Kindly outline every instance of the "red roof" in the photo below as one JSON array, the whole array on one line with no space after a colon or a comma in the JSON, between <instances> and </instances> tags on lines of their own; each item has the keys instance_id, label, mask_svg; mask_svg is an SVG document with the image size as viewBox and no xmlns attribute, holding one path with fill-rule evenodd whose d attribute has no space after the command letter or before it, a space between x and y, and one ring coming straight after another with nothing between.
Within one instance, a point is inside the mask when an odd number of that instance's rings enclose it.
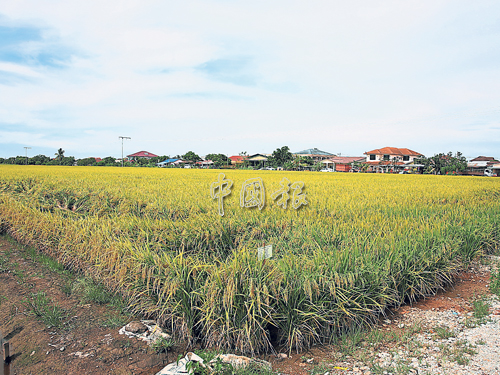
<instances>
[{"instance_id":1,"label":"red roof","mask_svg":"<svg viewBox=\"0 0 500 375\"><path fill-rule=\"evenodd\" d=\"M152 153L145 151L141 151L133 154L127 155L127 157L145 157L150 158L157 157L159 156Z\"/></svg>"},{"instance_id":2,"label":"red roof","mask_svg":"<svg viewBox=\"0 0 500 375\"><path fill-rule=\"evenodd\" d=\"M471 160L471 162L481 161L496 162L497 162L495 158L493 157L480 156Z\"/></svg>"},{"instance_id":3,"label":"red roof","mask_svg":"<svg viewBox=\"0 0 500 375\"><path fill-rule=\"evenodd\" d=\"M228 158L232 161L237 162L241 162L249 157L247 156L231 156Z\"/></svg>"},{"instance_id":4,"label":"red roof","mask_svg":"<svg viewBox=\"0 0 500 375\"><path fill-rule=\"evenodd\" d=\"M369 155L369 154L384 155L401 155L420 156L424 156L424 155L414 151L406 148L384 147L384 148L372 150L372 151L365 152L364 154Z\"/></svg>"}]
</instances>

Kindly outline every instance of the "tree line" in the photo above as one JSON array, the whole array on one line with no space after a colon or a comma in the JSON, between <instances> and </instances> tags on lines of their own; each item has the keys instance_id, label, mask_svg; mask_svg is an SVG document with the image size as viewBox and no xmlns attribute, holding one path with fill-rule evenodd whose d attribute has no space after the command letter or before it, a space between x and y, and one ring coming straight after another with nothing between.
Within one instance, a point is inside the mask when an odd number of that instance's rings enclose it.
<instances>
[{"instance_id":1,"label":"tree line","mask_svg":"<svg viewBox=\"0 0 500 375\"><path fill-rule=\"evenodd\" d=\"M73 156L65 156L65 150L59 148L53 158L43 155L38 155L31 157L20 156L12 157L5 159L0 157L0 164L33 165L94 166L122 166L121 161L116 162L116 158L110 156L103 158L99 161L92 157L77 159ZM454 153L449 152L436 154L431 157L423 157L415 160L414 164L419 164L423 166L423 173L428 174L458 174L466 171L467 165L467 159L459 152ZM265 166L275 168L281 168L285 170L299 170L303 169L316 170L320 170L324 168L323 163L317 162L309 156L296 156L291 153L288 146L284 146L275 150L267 159ZM154 167L159 163L170 158L169 154L148 159L144 158L139 158L133 161L124 161L124 166L145 167ZM231 161L228 156L220 153L210 153L205 156L205 160L210 160L214 163L212 167L219 168L231 165ZM189 151L185 154L181 155L177 155L172 158L180 159L193 164L203 159L193 151ZM368 165L361 162L356 162L353 166L355 171L366 172ZM247 152L241 152L239 155L244 157L242 163L236 166L239 168L251 168L245 157L248 156Z\"/></svg>"}]
</instances>

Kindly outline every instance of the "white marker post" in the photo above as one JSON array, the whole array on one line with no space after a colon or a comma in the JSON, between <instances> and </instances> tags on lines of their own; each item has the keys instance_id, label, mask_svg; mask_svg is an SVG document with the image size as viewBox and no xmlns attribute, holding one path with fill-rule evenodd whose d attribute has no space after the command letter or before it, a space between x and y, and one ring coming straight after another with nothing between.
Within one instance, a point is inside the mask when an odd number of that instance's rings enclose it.
<instances>
[{"instance_id":1,"label":"white marker post","mask_svg":"<svg viewBox=\"0 0 500 375\"><path fill-rule=\"evenodd\" d=\"M260 247L256 250L258 250L258 260L265 260L271 258L272 258L272 245L268 245L266 246Z\"/></svg>"}]
</instances>

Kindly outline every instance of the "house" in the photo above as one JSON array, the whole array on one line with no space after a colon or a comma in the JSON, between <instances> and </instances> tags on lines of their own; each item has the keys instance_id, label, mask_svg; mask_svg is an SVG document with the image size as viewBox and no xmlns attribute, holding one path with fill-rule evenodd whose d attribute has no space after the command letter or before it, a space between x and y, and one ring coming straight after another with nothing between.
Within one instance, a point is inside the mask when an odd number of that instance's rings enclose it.
<instances>
[{"instance_id":1,"label":"house","mask_svg":"<svg viewBox=\"0 0 500 375\"><path fill-rule=\"evenodd\" d=\"M252 155L247 157L246 161L248 162L250 166L255 167L264 167L266 164L268 160L269 154L254 154Z\"/></svg>"},{"instance_id":2,"label":"house","mask_svg":"<svg viewBox=\"0 0 500 375\"><path fill-rule=\"evenodd\" d=\"M330 168L338 172L347 172L351 171L354 163L359 162L364 162L366 157L349 157L335 156L330 158L323 160L322 161L326 168Z\"/></svg>"},{"instance_id":3,"label":"house","mask_svg":"<svg viewBox=\"0 0 500 375\"><path fill-rule=\"evenodd\" d=\"M156 164L156 165L160 167L164 167L168 165L172 165L176 162L180 160L181 159L174 158L170 158Z\"/></svg>"},{"instance_id":4,"label":"house","mask_svg":"<svg viewBox=\"0 0 500 375\"><path fill-rule=\"evenodd\" d=\"M127 155L128 160L136 160L140 158L150 159L156 157L158 157L158 155L145 151L141 151L130 155Z\"/></svg>"},{"instance_id":5,"label":"house","mask_svg":"<svg viewBox=\"0 0 500 375\"><path fill-rule=\"evenodd\" d=\"M468 162L467 166L466 175L478 175L483 176L486 169L493 169L492 167L500 162L493 157L480 156L472 159Z\"/></svg>"},{"instance_id":6,"label":"house","mask_svg":"<svg viewBox=\"0 0 500 375\"><path fill-rule=\"evenodd\" d=\"M214 164L212 160L201 160L203 161L198 161L194 164L198 167L203 168L209 168Z\"/></svg>"},{"instance_id":7,"label":"house","mask_svg":"<svg viewBox=\"0 0 500 375\"><path fill-rule=\"evenodd\" d=\"M320 150L316 148L310 148L312 149L308 149L301 151L297 152L293 154L295 157L300 156L306 157L310 157L316 162L318 162L335 156L337 155L324 151Z\"/></svg>"},{"instance_id":8,"label":"house","mask_svg":"<svg viewBox=\"0 0 500 375\"><path fill-rule=\"evenodd\" d=\"M384 148L372 150L364 153L366 155L366 159L365 163L369 165L368 171L377 172L384 172L395 171L404 169L406 164L412 164L417 159L424 157L424 155L415 151L406 148L384 147Z\"/></svg>"},{"instance_id":9,"label":"house","mask_svg":"<svg viewBox=\"0 0 500 375\"><path fill-rule=\"evenodd\" d=\"M495 176L500 176L500 163L494 163L496 164L492 164L490 167L494 175L495 174L497 175Z\"/></svg>"},{"instance_id":10,"label":"house","mask_svg":"<svg viewBox=\"0 0 500 375\"><path fill-rule=\"evenodd\" d=\"M242 164L247 160L248 156L244 156L240 155L238 156L230 156L229 159L231 160L231 164L235 165L239 165Z\"/></svg>"}]
</instances>

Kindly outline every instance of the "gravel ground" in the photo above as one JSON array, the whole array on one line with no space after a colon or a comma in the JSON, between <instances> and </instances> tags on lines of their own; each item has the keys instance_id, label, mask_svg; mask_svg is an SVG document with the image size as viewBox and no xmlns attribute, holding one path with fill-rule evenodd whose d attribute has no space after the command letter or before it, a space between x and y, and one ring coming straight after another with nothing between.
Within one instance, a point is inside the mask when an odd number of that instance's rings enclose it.
<instances>
[{"instance_id":1,"label":"gravel ground","mask_svg":"<svg viewBox=\"0 0 500 375\"><path fill-rule=\"evenodd\" d=\"M463 299L461 306L451 303L449 308L439 308L423 309L416 307L407 307L404 312L382 322L374 331L385 338L371 339L364 337L357 345L357 349L348 356L339 356L336 362L321 366L319 365L309 374L328 375L340 374L353 375L395 374L500 375L500 297L486 293L471 300ZM489 256L491 262L487 265L475 264L470 273L480 276L491 270L496 271L500 262L500 256ZM392 338L394 333L398 335L398 339ZM445 298L451 302L452 298Z\"/></svg>"}]
</instances>

